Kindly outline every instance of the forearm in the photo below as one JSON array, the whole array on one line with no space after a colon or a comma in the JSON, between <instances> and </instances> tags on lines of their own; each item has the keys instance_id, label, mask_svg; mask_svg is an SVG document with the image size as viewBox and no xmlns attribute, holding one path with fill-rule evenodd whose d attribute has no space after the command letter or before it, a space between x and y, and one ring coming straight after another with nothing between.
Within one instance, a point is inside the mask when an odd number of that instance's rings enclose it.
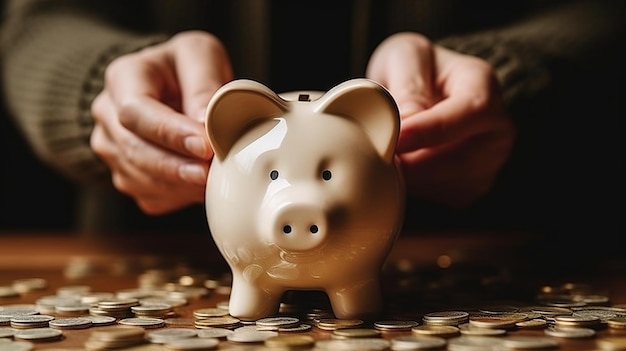
<instances>
[{"instance_id":1,"label":"forearm","mask_svg":"<svg viewBox=\"0 0 626 351\"><path fill-rule=\"evenodd\" d=\"M7 20L3 28L3 65L2 70L5 99L9 113L35 152L42 160L69 177L82 182L104 179L108 171L90 149L89 140L93 124L90 112L91 101L102 88L104 68L113 58L121 54L135 50L161 39L161 37L144 37L117 30L87 16L69 11L49 10L44 6L27 7L30 2L18 0L16 4L9 2Z\"/></svg>"},{"instance_id":2,"label":"forearm","mask_svg":"<svg viewBox=\"0 0 626 351\"><path fill-rule=\"evenodd\" d=\"M505 98L509 104L515 104L539 93L559 82L554 81L554 68L562 69L564 64L573 69L572 74L581 73L576 70L586 70L595 63L606 61L606 56L618 48L623 39L624 27L623 23L624 5L616 1L591 0L575 2L540 13L510 26L467 35L445 38L438 43L459 52L481 57L491 63L504 90Z\"/></svg>"}]
</instances>

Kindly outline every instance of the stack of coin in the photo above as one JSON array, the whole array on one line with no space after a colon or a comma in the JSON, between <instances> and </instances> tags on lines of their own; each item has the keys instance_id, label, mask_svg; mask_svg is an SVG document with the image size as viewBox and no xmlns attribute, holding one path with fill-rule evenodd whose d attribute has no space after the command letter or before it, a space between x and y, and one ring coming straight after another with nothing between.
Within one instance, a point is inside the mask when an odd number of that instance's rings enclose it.
<instances>
[{"instance_id":1,"label":"stack of coin","mask_svg":"<svg viewBox=\"0 0 626 351\"><path fill-rule=\"evenodd\" d=\"M423 316L423 320L425 324L430 325L440 325L457 326L461 324L465 323L469 321L469 313L464 311L442 311L438 312L434 312L428 313Z\"/></svg>"},{"instance_id":2,"label":"stack of coin","mask_svg":"<svg viewBox=\"0 0 626 351\"><path fill-rule=\"evenodd\" d=\"M360 319L347 319L329 318L319 319L317 326L318 328L331 331L343 328L356 328L361 326L365 322Z\"/></svg>"},{"instance_id":3,"label":"stack of coin","mask_svg":"<svg viewBox=\"0 0 626 351\"><path fill-rule=\"evenodd\" d=\"M129 318L124 318L119 320L118 323L124 325L133 326L137 326L145 328L160 328L165 326L165 322L162 318L142 317L131 317Z\"/></svg>"},{"instance_id":4,"label":"stack of coin","mask_svg":"<svg viewBox=\"0 0 626 351\"><path fill-rule=\"evenodd\" d=\"M575 315L567 316L556 316L554 319L554 326L562 328L565 327L578 328L588 328L597 329L601 327L602 325L600 318L596 316L592 315Z\"/></svg>"},{"instance_id":5,"label":"stack of coin","mask_svg":"<svg viewBox=\"0 0 626 351\"><path fill-rule=\"evenodd\" d=\"M93 330L84 345L85 349L91 351L106 350L113 349L124 348L140 344L146 342L145 336L146 332L143 328L134 326L107 326Z\"/></svg>"},{"instance_id":6,"label":"stack of coin","mask_svg":"<svg viewBox=\"0 0 626 351\"><path fill-rule=\"evenodd\" d=\"M276 317L270 317L262 318L256 321L257 330L270 330L277 331L281 328L291 328L296 327L300 325L300 319L295 317L281 316Z\"/></svg>"},{"instance_id":7,"label":"stack of coin","mask_svg":"<svg viewBox=\"0 0 626 351\"><path fill-rule=\"evenodd\" d=\"M13 316L10 320L10 327L17 329L24 329L41 328L48 327L50 321L54 320L54 317L49 315L19 315Z\"/></svg>"},{"instance_id":8,"label":"stack of coin","mask_svg":"<svg viewBox=\"0 0 626 351\"><path fill-rule=\"evenodd\" d=\"M123 299L119 299L114 299L101 300L97 304L97 306L94 306L89 309L89 314L97 316L109 316L114 317L118 319L133 317L134 314L132 312L131 307L139 305L139 300L134 298Z\"/></svg>"},{"instance_id":9,"label":"stack of coin","mask_svg":"<svg viewBox=\"0 0 626 351\"><path fill-rule=\"evenodd\" d=\"M410 331L414 327L419 325L418 321L408 320L384 320L380 321L376 321L374 324L374 328L378 330L386 332L397 331Z\"/></svg>"},{"instance_id":10,"label":"stack of coin","mask_svg":"<svg viewBox=\"0 0 626 351\"><path fill-rule=\"evenodd\" d=\"M91 320L86 318L57 318L49 322L49 327L57 329L83 329L91 327L93 324Z\"/></svg>"},{"instance_id":11,"label":"stack of coin","mask_svg":"<svg viewBox=\"0 0 626 351\"><path fill-rule=\"evenodd\" d=\"M151 303L149 304L141 304L136 306L132 306L131 309L135 316L140 317L144 317L165 318L173 316L173 308L170 304L162 303Z\"/></svg>"},{"instance_id":12,"label":"stack of coin","mask_svg":"<svg viewBox=\"0 0 626 351\"><path fill-rule=\"evenodd\" d=\"M235 317L229 316L223 316L219 317L215 317L200 319L195 319L194 324L197 329L212 328L218 328L235 329L241 325L241 321Z\"/></svg>"}]
</instances>

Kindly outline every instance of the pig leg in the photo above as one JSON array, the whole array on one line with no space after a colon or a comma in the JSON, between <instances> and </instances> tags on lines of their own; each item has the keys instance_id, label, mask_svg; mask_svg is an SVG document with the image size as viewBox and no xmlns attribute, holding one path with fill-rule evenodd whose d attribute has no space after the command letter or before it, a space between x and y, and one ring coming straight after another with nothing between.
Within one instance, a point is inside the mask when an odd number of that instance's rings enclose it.
<instances>
[{"instance_id":1,"label":"pig leg","mask_svg":"<svg viewBox=\"0 0 626 351\"><path fill-rule=\"evenodd\" d=\"M348 286L343 286L335 287L331 289L327 289L328 296L331 302L334 314L338 318L369 318L374 317L382 311L383 307L383 300L379 280L370 278Z\"/></svg>"},{"instance_id":2,"label":"pig leg","mask_svg":"<svg viewBox=\"0 0 626 351\"><path fill-rule=\"evenodd\" d=\"M282 292L277 292L276 289L269 289L266 287L256 286L246 282L240 277L234 276L229 303L229 313L235 317L244 320L256 320L265 317L277 314L282 296Z\"/></svg>"}]
</instances>

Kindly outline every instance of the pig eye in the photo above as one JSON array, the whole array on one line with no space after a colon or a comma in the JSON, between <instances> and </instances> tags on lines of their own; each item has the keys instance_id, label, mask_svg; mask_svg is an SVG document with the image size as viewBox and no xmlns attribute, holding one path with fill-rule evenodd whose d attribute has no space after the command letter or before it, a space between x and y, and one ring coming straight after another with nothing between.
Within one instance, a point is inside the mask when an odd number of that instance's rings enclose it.
<instances>
[{"instance_id":1,"label":"pig eye","mask_svg":"<svg viewBox=\"0 0 626 351\"><path fill-rule=\"evenodd\" d=\"M321 175L322 175L322 179L324 179L326 181L330 180L332 178L332 174L330 170L324 170Z\"/></svg>"},{"instance_id":2,"label":"pig eye","mask_svg":"<svg viewBox=\"0 0 626 351\"><path fill-rule=\"evenodd\" d=\"M270 175L270 179L272 180L276 180L278 178L279 174L280 173L276 170L272 170L269 175Z\"/></svg>"}]
</instances>

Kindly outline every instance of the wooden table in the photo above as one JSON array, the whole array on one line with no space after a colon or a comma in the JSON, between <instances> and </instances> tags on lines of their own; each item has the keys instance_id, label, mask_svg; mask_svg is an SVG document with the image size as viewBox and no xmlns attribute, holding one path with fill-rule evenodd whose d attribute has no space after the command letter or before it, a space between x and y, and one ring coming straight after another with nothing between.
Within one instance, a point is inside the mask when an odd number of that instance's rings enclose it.
<instances>
[{"instance_id":1,"label":"wooden table","mask_svg":"<svg viewBox=\"0 0 626 351\"><path fill-rule=\"evenodd\" d=\"M403 234L396 244L384 269L384 288L389 308L388 319L397 316L418 320L426 313L469 306L469 302L486 305L514 303L535 304L534 298L546 287L584 286L599 295L603 294L609 298L607 305L626 305L626 262L623 257L608 257L600 261L596 256L587 261L579 256L557 255L550 257L550 249L543 249L535 236L517 233L459 232ZM141 283L140 278L150 271L177 269L181 276L205 276L217 281L229 271L208 235L182 235L174 237L127 236L113 235L107 237L60 233L0 233L0 286L11 285L15 280L27 278L44 278L47 283L46 289L27 292L17 297L0 298L0 306L35 303L42 296L54 295L60 287L86 285L96 292L114 292L138 287ZM193 318L193 310L214 306L228 300L227 287L220 289L209 289L206 296L190 299L188 304L175 309L178 317ZM607 337L626 337L626 331L602 327L592 339L557 339L560 350L597 350L596 342ZM35 349L55 348L59 349L82 348L92 331L97 327L80 330L64 330L64 338L56 342L35 342ZM332 338L332 332L319 329L314 326L307 334L318 340ZM544 336L544 330L509 330L508 335L527 335ZM242 345L228 341L221 341L220 350ZM382 337L390 339L399 333L383 333Z\"/></svg>"}]
</instances>

